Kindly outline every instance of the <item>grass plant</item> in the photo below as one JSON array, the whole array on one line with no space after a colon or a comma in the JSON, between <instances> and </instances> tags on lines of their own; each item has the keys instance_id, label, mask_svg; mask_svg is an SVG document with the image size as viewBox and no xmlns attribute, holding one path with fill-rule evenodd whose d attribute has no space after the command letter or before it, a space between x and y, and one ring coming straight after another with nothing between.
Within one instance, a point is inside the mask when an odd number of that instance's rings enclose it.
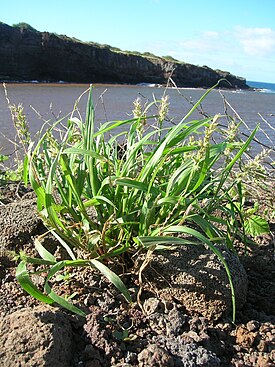
<instances>
[{"instance_id":1,"label":"grass plant","mask_svg":"<svg viewBox=\"0 0 275 367\"><path fill-rule=\"evenodd\" d=\"M42 242L36 239L35 246L40 258L30 258L23 254L17 270L17 278L23 288L37 299L50 304L55 302L76 313L84 316L83 311L53 291L51 283L60 270L70 267L95 267L115 285L130 303L130 294L120 278L112 269L112 265L122 261L126 252L131 256L141 249L153 251L164 250L172 246L204 244L216 254L225 267L232 291L233 321L235 317L235 302L234 289L229 269L217 245L223 243L233 250L234 236L244 230L239 203L242 192L242 181L231 174L235 165L241 165L241 159L255 135L257 127L244 142L232 138L232 132L223 132L218 123L223 116L218 115L197 120L190 118L193 112L207 96L211 89L207 91L178 123L167 128L162 126L168 106L167 99L152 102L158 104L159 112L148 117L149 105L144 109L136 100L134 117L128 120L106 122L95 130L92 87L89 94L85 121L72 115L65 126L62 122L62 131L57 138L55 130L61 121L57 122L42 134L36 144L30 144L24 163L24 173L25 183L29 181L37 196L37 208L46 226L59 241L67 252L68 258L60 261L43 246ZM42 267L45 280L44 293L35 286L30 277L37 272L29 264ZM212 140L213 134L218 134L222 137L217 144ZM124 132L117 133L118 126Z\"/></svg>"}]
</instances>

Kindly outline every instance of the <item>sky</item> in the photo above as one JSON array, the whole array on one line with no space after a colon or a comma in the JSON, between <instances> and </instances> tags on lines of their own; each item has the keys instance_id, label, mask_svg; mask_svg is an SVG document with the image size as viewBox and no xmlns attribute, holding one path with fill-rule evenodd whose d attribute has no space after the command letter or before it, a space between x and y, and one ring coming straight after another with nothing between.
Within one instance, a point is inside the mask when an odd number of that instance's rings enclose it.
<instances>
[{"instance_id":1,"label":"sky","mask_svg":"<svg viewBox=\"0 0 275 367\"><path fill-rule=\"evenodd\" d=\"M224 70L252 81L258 81L275 83L275 0L119 0L18 0L0 0L0 21L10 25L22 22L26 22L39 31L47 31L74 37L83 41L90 41L110 45L125 50L154 53L159 56L165 56L169 55L181 61L201 66L206 65L214 69Z\"/></svg>"}]
</instances>

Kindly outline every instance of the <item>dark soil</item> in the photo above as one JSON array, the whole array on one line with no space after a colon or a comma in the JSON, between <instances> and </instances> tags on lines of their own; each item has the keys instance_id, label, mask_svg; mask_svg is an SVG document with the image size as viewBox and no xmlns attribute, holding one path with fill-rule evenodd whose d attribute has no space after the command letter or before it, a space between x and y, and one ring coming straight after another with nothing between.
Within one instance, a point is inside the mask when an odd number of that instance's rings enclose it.
<instances>
[{"instance_id":1,"label":"dark soil","mask_svg":"<svg viewBox=\"0 0 275 367\"><path fill-rule=\"evenodd\" d=\"M148 290L142 293L143 308L147 312L143 312L136 301L130 306L110 283L93 269L71 270L66 281L55 282L54 290L60 294L75 294L72 301L88 313L86 319L71 314L61 309L47 306L46 310L38 308L42 305L23 291L16 281L15 274L17 263L11 259L10 251L18 252L23 249L27 253L33 254L33 238L46 230L37 217L31 228L19 230L5 242L0 243L0 365L7 366L97 367L156 366L212 366L247 366L270 367L275 365L275 327L274 240L274 226L272 225L273 234L259 238L245 250L241 243L238 249L239 257L246 271L248 279L247 299L242 309L238 311L236 323L232 323L229 317L213 321L207 319L198 313L188 311L184 306L175 300L165 301ZM33 317L28 316L28 312L33 312L39 319L51 325L58 322L58 327L48 328L52 332L66 330L66 339L56 342L59 338L48 338L48 345L52 340L54 344L70 350L70 360L59 361L58 356L49 358L41 352L45 346L36 338L29 337L16 334L18 339L13 341L17 346L20 340L25 349L7 347L10 343L9 334L23 325L22 316L35 321ZM32 206L32 193L19 185L4 185L0 190L0 205L7 207L11 202L16 203L28 200ZM138 285L137 275L129 272L123 275L123 279L129 289L134 301L137 299ZM53 238L47 237L48 245L58 251L58 245ZM43 276L36 276L35 282L39 288L43 284ZM44 316L50 314L58 313L56 317ZM59 353L57 346L51 353ZM17 213L17 223L21 213Z\"/></svg>"}]
</instances>

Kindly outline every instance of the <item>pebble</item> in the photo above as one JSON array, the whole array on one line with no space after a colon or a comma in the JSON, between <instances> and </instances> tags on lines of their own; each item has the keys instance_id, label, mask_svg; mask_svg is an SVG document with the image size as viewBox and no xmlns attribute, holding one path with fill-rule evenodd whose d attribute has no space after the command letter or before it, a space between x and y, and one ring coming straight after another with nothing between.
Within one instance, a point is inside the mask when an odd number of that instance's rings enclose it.
<instances>
[{"instance_id":1,"label":"pebble","mask_svg":"<svg viewBox=\"0 0 275 367\"><path fill-rule=\"evenodd\" d=\"M247 330L250 331L257 331L259 328L259 322L255 321L256 320L252 320L248 322L246 326Z\"/></svg>"}]
</instances>

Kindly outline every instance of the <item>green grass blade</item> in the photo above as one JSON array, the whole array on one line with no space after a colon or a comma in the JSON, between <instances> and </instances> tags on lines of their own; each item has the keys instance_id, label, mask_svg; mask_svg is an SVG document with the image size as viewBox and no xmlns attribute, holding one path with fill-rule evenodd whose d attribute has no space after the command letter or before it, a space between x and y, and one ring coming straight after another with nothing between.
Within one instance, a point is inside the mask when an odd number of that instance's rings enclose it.
<instances>
[{"instance_id":1,"label":"green grass blade","mask_svg":"<svg viewBox=\"0 0 275 367\"><path fill-rule=\"evenodd\" d=\"M72 260L76 260L75 256L71 248L65 240L63 240L63 238L54 230L51 231L51 232L57 239L60 243L65 249L71 258Z\"/></svg>"},{"instance_id":2,"label":"green grass blade","mask_svg":"<svg viewBox=\"0 0 275 367\"><path fill-rule=\"evenodd\" d=\"M201 120L195 120L188 123L188 125L183 121L171 129L170 134L171 132L171 136L167 136L167 148L170 149L174 147L179 143L183 141L189 137L189 136L198 131L198 129L206 125L208 125L208 123L212 121L212 117L209 118ZM166 154L166 150L165 149L164 154Z\"/></svg>"},{"instance_id":3,"label":"green grass blade","mask_svg":"<svg viewBox=\"0 0 275 367\"><path fill-rule=\"evenodd\" d=\"M66 156L64 155L63 154L60 158L60 166L62 169L62 173L70 188L74 197L74 199L79 207L79 208L84 209L83 203L81 197L80 198L79 188L77 184L76 179L73 174L69 165L69 162Z\"/></svg>"},{"instance_id":4,"label":"green grass blade","mask_svg":"<svg viewBox=\"0 0 275 367\"><path fill-rule=\"evenodd\" d=\"M23 161L23 181L26 187L28 183L29 171L28 173L29 163L29 158L27 154L26 154Z\"/></svg>"},{"instance_id":5,"label":"green grass blade","mask_svg":"<svg viewBox=\"0 0 275 367\"><path fill-rule=\"evenodd\" d=\"M212 87L205 92L202 96L194 105L184 117L182 120L183 121L185 121L200 105L210 92L216 88L222 80L223 81L227 79L221 79Z\"/></svg>"},{"instance_id":6,"label":"green grass blade","mask_svg":"<svg viewBox=\"0 0 275 367\"><path fill-rule=\"evenodd\" d=\"M32 187L37 197L37 205L38 211L40 211L41 212L45 206L45 190L43 186L41 184L39 180L38 181L35 173L35 169L34 166L31 161L29 164L29 172L28 170L29 176L29 180Z\"/></svg>"},{"instance_id":7,"label":"green grass blade","mask_svg":"<svg viewBox=\"0 0 275 367\"><path fill-rule=\"evenodd\" d=\"M69 302L67 301L62 297L56 294L52 289L49 284L49 281L55 274L66 266L66 262L64 261L60 261L51 268L46 279L45 285L44 288L45 291L52 300L57 303L61 306L70 311L83 317L86 317L86 314L81 310Z\"/></svg>"},{"instance_id":8,"label":"green grass blade","mask_svg":"<svg viewBox=\"0 0 275 367\"><path fill-rule=\"evenodd\" d=\"M154 245L172 245L170 246L177 245L198 245L200 242L189 240L191 239L185 239L177 237L169 236L139 236L135 238L146 248L150 247Z\"/></svg>"},{"instance_id":9,"label":"green grass blade","mask_svg":"<svg viewBox=\"0 0 275 367\"><path fill-rule=\"evenodd\" d=\"M210 221L205 219L201 216L197 214L193 214L195 215L190 215L188 218L188 220L192 221L198 225L209 238L210 240L220 235L220 234L216 228L210 223Z\"/></svg>"},{"instance_id":10,"label":"green grass blade","mask_svg":"<svg viewBox=\"0 0 275 367\"><path fill-rule=\"evenodd\" d=\"M64 149L62 152L62 154L77 154L87 156L94 158L95 158L98 160L106 162L107 160L107 158L101 155L94 151L88 151L90 150L75 147L71 147L71 148Z\"/></svg>"},{"instance_id":11,"label":"green grass blade","mask_svg":"<svg viewBox=\"0 0 275 367\"><path fill-rule=\"evenodd\" d=\"M94 133L94 137L96 137L110 131L115 129L121 126L128 124L132 125L135 122L140 119L135 118L133 119L126 120L112 121L106 122L105 124L101 125L101 126L98 131ZM142 118L141 119L142 120L149 119L153 117L154 116L150 116Z\"/></svg>"},{"instance_id":12,"label":"green grass blade","mask_svg":"<svg viewBox=\"0 0 275 367\"><path fill-rule=\"evenodd\" d=\"M132 168L136 166L137 160L136 162L137 154L151 141L149 140L155 133L155 131L151 131L142 138L137 142L132 145L127 150L127 158L123 165L121 172L121 176L125 177L129 175L129 172L131 172Z\"/></svg>"},{"instance_id":13,"label":"green grass blade","mask_svg":"<svg viewBox=\"0 0 275 367\"><path fill-rule=\"evenodd\" d=\"M164 150L164 154L169 154L169 156L173 155L178 154L189 152L197 150L198 150L201 148L197 145L190 145L188 146L184 146L172 148L167 148Z\"/></svg>"},{"instance_id":14,"label":"green grass blade","mask_svg":"<svg viewBox=\"0 0 275 367\"><path fill-rule=\"evenodd\" d=\"M125 186L135 189L145 192L149 191L148 190L148 185L144 183L130 178L123 177L121 178L115 179L114 184L118 185Z\"/></svg>"},{"instance_id":15,"label":"green grass blade","mask_svg":"<svg viewBox=\"0 0 275 367\"><path fill-rule=\"evenodd\" d=\"M84 207L96 206L100 205L104 203L108 204L112 207L117 210L117 208L113 202L107 198L101 195L98 195L84 202L83 203Z\"/></svg>"},{"instance_id":16,"label":"green grass blade","mask_svg":"<svg viewBox=\"0 0 275 367\"><path fill-rule=\"evenodd\" d=\"M183 199L179 196L167 196L162 198L157 201L157 205L160 206L168 204L171 205L175 205L181 200Z\"/></svg>"},{"instance_id":17,"label":"green grass blade","mask_svg":"<svg viewBox=\"0 0 275 367\"><path fill-rule=\"evenodd\" d=\"M21 261L17 267L16 272L16 277L22 288L28 293L36 299L43 302L48 304L52 304L53 300L42 293L40 291L34 284L31 280L26 266L26 262L25 261Z\"/></svg>"},{"instance_id":18,"label":"green grass blade","mask_svg":"<svg viewBox=\"0 0 275 367\"><path fill-rule=\"evenodd\" d=\"M238 152L226 167L225 170L226 171L230 171L235 163L238 161L243 154L248 148L254 137L259 128L259 125L257 125L247 140L242 146L240 150Z\"/></svg>"},{"instance_id":19,"label":"green grass blade","mask_svg":"<svg viewBox=\"0 0 275 367\"><path fill-rule=\"evenodd\" d=\"M45 248L37 238L34 241L34 243L35 247L39 254L42 258L43 259L52 262L56 263L56 258L46 249Z\"/></svg>"},{"instance_id":20,"label":"green grass blade","mask_svg":"<svg viewBox=\"0 0 275 367\"><path fill-rule=\"evenodd\" d=\"M92 152L96 151L95 147L94 132L94 110L92 98L92 87L91 85L88 99L86 113L85 124L83 128L83 146L84 150ZM95 158L85 155L85 160L89 175L88 175L91 188L93 196L97 195L98 191L100 187L100 180L99 180Z\"/></svg>"},{"instance_id":21,"label":"green grass blade","mask_svg":"<svg viewBox=\"0 0 275 367\"><path fill-rule=\"evenodd\" d=\"M124 284L120 278L112 271L106 266L99 261L95 259L91 259L93 260L90 260L91 265L93 266L101 272L106 278L110 280L123 295L128 302L131 303L132 301L129 292Z\"/></svg>"}]
</instances>

